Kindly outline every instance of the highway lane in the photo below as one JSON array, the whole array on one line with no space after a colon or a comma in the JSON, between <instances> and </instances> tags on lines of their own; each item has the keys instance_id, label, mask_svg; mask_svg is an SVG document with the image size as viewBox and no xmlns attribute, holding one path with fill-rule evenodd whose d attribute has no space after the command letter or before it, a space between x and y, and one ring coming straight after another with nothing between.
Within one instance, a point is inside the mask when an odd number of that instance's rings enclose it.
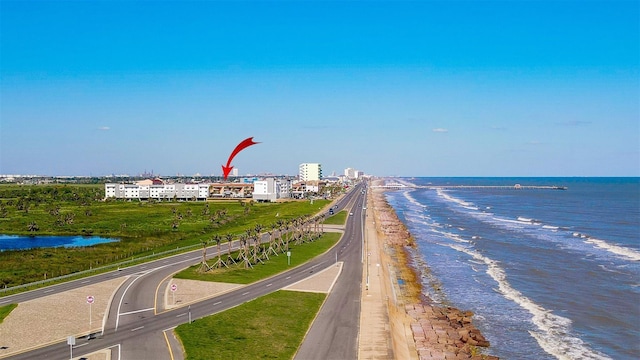
<instances>
[{"instance_id":1,"label":"highway lane","mask_svg":"<svg viewBox=\"0 0 640 360\"><path fill-rule=\"evenodd\" d=\"M343 269L341 274L311 327L296 355L295 359L305 360L356 359L358 352L358 340L362 287L363 256L362 251L364 209L362 205L366 195L356 197L351 216L352 220L347 222L341 246L344 250L340 257L343 262Z\"/></svg>"},{"instance_id":2,"label":"highway lane","mask_svg":"<svg viewBox=\"0 0 640 360\"><path fill-rule=\"evenodd\" d=\"M110 273L94 276L92 281L97 282L113 278L115 274L119 276L126 275L131 276L120 288L114 298L104 333L93 340L79 339L74 352L74 356L86 354L105 348L117 349L116 354L130 354L135 357L123 357L123 359L138 357L130 350L123 350L123 346L134 344L139 348L140 339L157 334L188 321L184 308L154 315L151 309L155 308L155 296L158 284L167 276L185 267L198 263L201 258L201 250L196 250L191 252ZM338 259L342 261L347 253L352 262L361 250L350 250L354 245L361 246L358 241L352 242L353 235L349 235L354 225L349 225L344 238L331 252L293 270L269 279L220 296L191 305L191 317L194 319L221 311L287 286L331 265L339 252ZM10 359L47 358L68 358L69 347L62 342L13 357ZM361 193L353 191L338 202L338 210L352 207L355 203L354 195ZM74 287L85 286L87 282L73 281L53 291L62 291ZM31 291L28 297L34 297L49 295L54 292ZM351 343L356 343L357 335L357 318L354 332L351 325ZM359 292L357 299L358 311L350 314L359 314ZM354 213L348 224L353 223L352 218L361 218ZM341 346L337 348L352 348L356 350L353 346ZM360 206L356 206L355 211L359 214ZM209 256L214 256L213 251L209 249ZM355 271L349 266L348 273ZM350 337L340 336L343 340ZM153 302L149 295L153 293ZM11 296L14 300L20 296Z\"/></svg>"}]
</instances>

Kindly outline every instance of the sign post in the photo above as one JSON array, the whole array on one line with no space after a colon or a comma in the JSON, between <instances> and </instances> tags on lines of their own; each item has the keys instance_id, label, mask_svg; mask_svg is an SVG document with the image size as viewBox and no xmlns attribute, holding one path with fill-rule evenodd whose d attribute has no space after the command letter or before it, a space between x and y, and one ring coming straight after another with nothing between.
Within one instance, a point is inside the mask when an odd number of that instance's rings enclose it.
<instances>
[{"instance_id":1,"label":"sign post","mask_svg":"<svg viewBox=\"0 0 640 360\"><path fill-rule=\"evenodd\" d=\"M92 319L92 305L95 300L93 296L92 295L88 295L86 300L89 305L90 312L89 321L89 325L91 331Z\"/></svg>"},{"instance_id":2,"label":"sign post","mask_svg":"<svg viewBox=\"0 0 640 360\"><path fill-rule=\"evenodd\" d=\"M70 359L73 359L73 350L72 352L73 347L76 343L76 340L74 336L68 336L67 341L67 343L70 347Z\"/></svg>"},{"instance_id":3,"label":"sign post","mask_svg":"<svg viewBox=\"0 0 640 360\"><path fill-rule=\"evenodd\" d=\"M291 253L290 251L287 251L287 261L288 265L290 265L290 261Z\"/></svg>"},{"instance_id":4,"label":"sign post","mask_svg":"<svg viewBox=\"0 0 640 360\"><path fill-rule=\"evenodd\" d=\"M177 289L177 284L172 284L170 288L172 292L173 305L175 305L175 293Z\"/></svg>"}]
</instances>

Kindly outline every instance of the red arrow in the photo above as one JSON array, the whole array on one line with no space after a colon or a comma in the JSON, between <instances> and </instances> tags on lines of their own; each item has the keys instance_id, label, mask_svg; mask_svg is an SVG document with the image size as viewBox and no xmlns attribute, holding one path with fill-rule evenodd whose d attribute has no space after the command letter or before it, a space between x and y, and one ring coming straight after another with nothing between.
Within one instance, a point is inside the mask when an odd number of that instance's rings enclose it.
<instances>
[{"instance_id":1,"label":"red arrow","mask_svg":"<svg viewBox=\"0 0 640 360\"><path fill-rule=\"evenodd\" d=\"M251 137L244 140L239 144L237 145L231 154L227 162L226 166L222 165L223 175L225 180L227 179L230 172L233 168L234 167L229 165L231 164L233 158L242 150L252 145L258 144L260 142L255 142L253 141L253 137Z\"/></svg>"}]
</instances>

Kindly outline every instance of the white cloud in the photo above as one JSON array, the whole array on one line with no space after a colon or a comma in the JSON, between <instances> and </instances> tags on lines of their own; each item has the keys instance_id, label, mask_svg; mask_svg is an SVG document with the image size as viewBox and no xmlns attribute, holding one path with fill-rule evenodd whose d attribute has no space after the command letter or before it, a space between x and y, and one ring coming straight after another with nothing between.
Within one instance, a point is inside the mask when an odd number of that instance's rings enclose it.
<instances>
[{"instance_id":1,"label":"white cloud","mask_svg":"<svg viewBox=\"0 0 640 360\"><path fill-rule=\"evenodd\" d=\"M102 126L98 128L98 130L105 131L106 131L110 130L110 127L106 126Z\"/></svg>"},{"instance_id":2,"label":"white cloud","mask_svg":"<svg viewBox=\"0 0 640 360\"><path fill-rule=\"evenodd\" d=\"M443 133L447 133L448 131L447 129L441 128L435 128L431 130L434 132Z\"/></svg>"}]
</instances>

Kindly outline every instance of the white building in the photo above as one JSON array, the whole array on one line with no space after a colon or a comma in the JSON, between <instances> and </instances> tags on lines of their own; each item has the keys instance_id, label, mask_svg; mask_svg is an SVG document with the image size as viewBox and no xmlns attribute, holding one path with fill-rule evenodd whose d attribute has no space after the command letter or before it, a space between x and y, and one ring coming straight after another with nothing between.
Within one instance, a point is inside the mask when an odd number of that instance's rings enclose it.
<instances>
[{"instance_id":1,"label":"white building","mask_svg":"<svg viewBox=\"0 0 640 360\"><path fill-rule=\"evenodd\" d=\"M145 200L149 199L166 200L170 200L174 199L181 200L206 200L209 196L209 184L168 184L146 185L109 183L105 183L105 198L134 199Z\"/></svg>"},{"instance_id":2,"label":"white building","mask_svg":"<svg viewBox=\"0 0 640 360\"><path fill-rule=\"evenodd\" d=\"M252 196L255 201L269 201L273 202L283 198L290 198L292 189L291 181L271 178L266 178L268 179L254 181L253 185L254 187L253 194Z\"/></svg>"},{"instance_id":3,"label":"white building","mask_svg":"<svg viewBox=\"0 0 640 360\"><path fill-rule=\"evenodd\" d=\"M344 172L345 177L348 179L352 180L362 178L364 174L364 172L356 169L350 168L346 168Z\"/></svg>"},{"instance_id":4,"label":"white building","mask_svg":"<svg viewBox=\"0 0 640 360\"><path fill-rule=\"evenodd\" d=\"M322 171L321 164L317 163L304 163L299 165L299 179L302 181L318 181L322 179Z\"/></svg>"},{"instance_id":5,"label":"white building","mask_svg":"<svg viewBox=\"0 0 640 360\"><path fill-rule=\"evenodd\" d=\"M344 171L344 176L348 179L355 179L355 174L356 170L352 168L346 168Z\"/></svg>"}]
</instances>

